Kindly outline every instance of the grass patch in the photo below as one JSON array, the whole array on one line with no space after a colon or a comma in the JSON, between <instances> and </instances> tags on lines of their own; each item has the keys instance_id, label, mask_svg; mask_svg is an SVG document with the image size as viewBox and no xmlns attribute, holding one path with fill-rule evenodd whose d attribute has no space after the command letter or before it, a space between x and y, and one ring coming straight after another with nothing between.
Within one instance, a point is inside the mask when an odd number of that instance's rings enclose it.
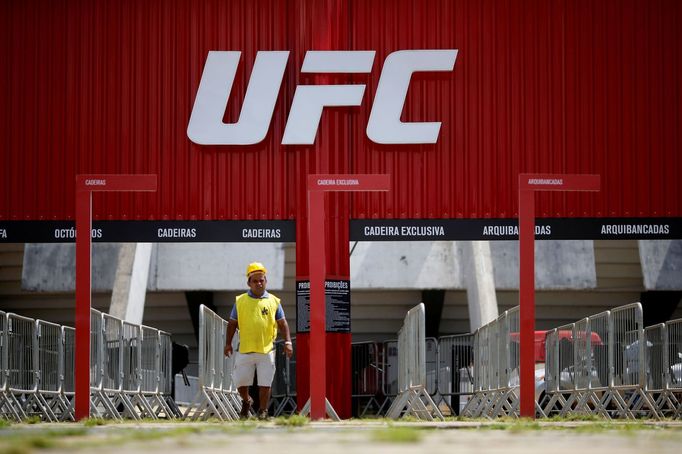
<instances>
[{"instance_id":1,"label":"grass patch","mask_svg":"<svg viewBox=\"0 0 682 454\"><path fill-rule=\"evenodd\" d=\"M510 421L497 421L491 424L485 424L480 427L481 429L496 430L505 430L513 433L517 433L531 431L539 430L543 427L538 422L528 419L515 419Z\"/></svg>"},{"instance_id":2,"label":"grass patch","mask_svg":"<svg viewBox=\"0 0 682 454\"><path fill-rule=\"evenodd\" d=\"M40 417L41 416L33 415L24 420L24 423L29 424L37 424L42 422L42 421Z\"/></svg>"},{"instance_id":3,"label":"grass patch","mask_svg":"<svg viewBox=\"0 0 682 454\"><path fill-rule=\"evenodd\" d=\"M387 443L417 443L422 440L423 432L418 429L410 427L400 426L396 426L383 429L379 429L372 432L372 439L375 441Z\"/></svg>"},{"instance_id":4,"label":"grass patch","mask_svg":"<svg viewBox=\"0 0 682 454\"><path fill-rule=\"evenodd\" d=\"M102 426L108 424L110 421L105 420L101 418L88 418L83 422L83 426L85 427L89 427Z\"/></svg>"},{"instance_id":5,"label":"grass patch","mask_svg":"<svg viewBox=\"0 0 682 454\"><path fill-rule=\"evenodd\" d=\"M32 430L28 432L20 432L5 434L0 443L0 452L7 454L13 453L18 454L29 453L36 449L49 449L64 446L66 438L79 436L87 434L87 429L80 427L74 427L72 428L47 430L36 433Z\"/></svg>"},{"instance_id":6,"label":"grass patch","mask_svg":"<svg viewBox=\"0 0 682 454\"><path fill-rule=\"evenodd\" d=\"M549 421L566 422L580 421L599 422L604 422L604 418L599 416L595 414L575 413L571 413L566 416L555 416L549 419Z\"/></svg>"},{"instance_id":7,"label":"grass patch","mask_svg":"<svg viewBox=\"0 0 682 454\"><path fill-rule=\"evenodd\" d=\"M281 426L296 427L300 427L309 424L309 418L305 416L297 415L292 415L288 417L279 417L274 420L275 425Z\"/></svg>"},{"instance_id":8,"label":"grass patch","mask_svg":"<svg viewBox=\"0 0 682 454\"><path fill-rule=\"evenodd\" d=\"M0 429L9 427L12 425L11 421L3 419L0 419Z\"/></svg>"}]
</instances>

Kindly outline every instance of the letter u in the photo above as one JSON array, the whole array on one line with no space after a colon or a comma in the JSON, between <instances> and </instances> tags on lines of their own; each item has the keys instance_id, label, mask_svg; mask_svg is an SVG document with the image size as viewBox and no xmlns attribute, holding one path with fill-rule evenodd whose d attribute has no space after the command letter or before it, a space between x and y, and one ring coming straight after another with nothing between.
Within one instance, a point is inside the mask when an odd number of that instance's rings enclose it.
<instances>
[{"instance_id":1,"label":"letter u","mask_svg":"<svg viewBox=\"0 0 682 454\"><path fill-rule=\"evenodd\" d=\"M258 51L238 121L234 123L227 124L222 121L240 60L241 51L209 51L186 133L192 142L202 145L249 145L261 142L267 134L282 81L289 54L289 51Z\"/></svg>"}]
</instances>

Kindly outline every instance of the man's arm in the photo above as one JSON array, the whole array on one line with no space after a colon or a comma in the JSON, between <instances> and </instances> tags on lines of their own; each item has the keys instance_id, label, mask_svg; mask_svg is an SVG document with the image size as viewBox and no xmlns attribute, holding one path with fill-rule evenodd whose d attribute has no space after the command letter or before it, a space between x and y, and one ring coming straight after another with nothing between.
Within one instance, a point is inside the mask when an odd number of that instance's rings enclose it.
<instances>
[{"instance_id":1,"label":"man's arm","mask_svg":"<svg viewBox=\"0 0 682 454\"><path fill-rule=\"evenodd\" d=\"M283 317L277 320L278 330L282 333L285 340L285 353L289 359L293 354L293 347L289 327L286 319Z\"/></svg>"},{"instance_id":2,"label":"man's arm","mask_svg":"<svg viewBox=\"0 0 682 454\"><path fill-rule=\"evenodd\" d=\"M224 350L224 354L229 357L233 354L232 342L233 338L237 328L238 328L238 324L237 320L230 318L228 322L226 344Z\"/></svg>"}]
</instances>

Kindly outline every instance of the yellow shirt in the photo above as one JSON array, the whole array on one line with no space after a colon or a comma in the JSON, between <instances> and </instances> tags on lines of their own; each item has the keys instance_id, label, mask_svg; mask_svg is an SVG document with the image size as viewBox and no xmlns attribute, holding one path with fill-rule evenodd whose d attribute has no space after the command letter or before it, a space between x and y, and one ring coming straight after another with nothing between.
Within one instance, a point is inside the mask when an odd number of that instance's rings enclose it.
<instances>
[{"instance_id":1,"label":"yellow shirt","mask_svg":"<svg viewBox=\"0 0 682 454\"><path fill-rule=\"evenodd\" d=\"M277 310L280 305L280 299L273 295L268 293L266 297L262 298L252 298L247 292L236 297L236 301L235 305L239 330L239 338L240 342L239 353L269 353L273 348L273 343L277 335L277 323L275 317Z\"/></svg>"}]
</instances>

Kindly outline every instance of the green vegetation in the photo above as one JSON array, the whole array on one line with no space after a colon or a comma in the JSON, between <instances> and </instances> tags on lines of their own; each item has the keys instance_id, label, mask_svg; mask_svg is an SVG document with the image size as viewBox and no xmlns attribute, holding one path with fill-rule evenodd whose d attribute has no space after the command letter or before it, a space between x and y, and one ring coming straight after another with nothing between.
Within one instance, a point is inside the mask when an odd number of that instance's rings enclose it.
<instances>
[{"instance_id":1,"label":"green vegetation","mask_svg":"<svg viewBox=\"0 0 682 454\"><path fill-rule=\"evenodd\" d=\"M372 432L372 440L379 442L390 443L416 443L421 441L424 431L413 427L399 426L392 426L384 429L378 429Z\"/></svg>"},{"instance_id":2,"label":"green vegetation","mask_svg":"<svg viewBox=\"0 0 682 454\"><path fill-rule=\"evenodd\" d=\"M585 421L604 422L603 418L595 414L577 413L572 413L565 416L554 416L549 419L549 421Z\"/></svg>"},{"instance_id":3,"label":"green vegetation","mask_svg":"<svg viewBox=\"0 0 682 454\"><path fill-rule=\"evenodd\" d=\"M279 417L274 420L275 425L281 426L296 427L300 427L309 424L309 418L305 416L297 415L296 414L288 417Z\"/></svg>"},{"instance_id":4,"label":"green vegetation","mask_svg":"<svg viewBox=\"0 0 682 454\"><path fill-rule=\"evenodd\" d=\"M0 452L7 454L23 454L32 452L35 449L47 449L62 446L67 438L81 436L87 434L87 429L80 427L73 427L62 429L38 430L10 432L3 434L0 444Z\"/></svg>"},{"instance_id":5,"label":"green vegetation","mask_svg":"<svg viewBox=\"0 0 682 454\"><path fill-rule=\"evenodd\" d=\"M101 418L89 418L84 420L83 425L85 427L92 427L105 425L111 422L111 420L105 420Z\"/></svg>"},{"instance_id":6,"label":"green vegetation","mask_svg":"<svg viewBox=\"0 0 682 454\"><path fill-rule=\"evenodd\" d=\"M260 432L270 430L280 430L256 420L236 421L224 421L214 420L201 422L152 420L118 422L92 418L79 423L40 424L35 426L36 420L25 423L14 423L0 420L0 454L28 454L37 450L52 449L86 452L93 451L103 446L114 447L135 443L130 449L143 449L162 440L171 440L172 445L192 447L199 443L219 444L233 437L258 437ZM334 433L339 433L341 442L356 443L361 439L365 442L397 444L418 444L436 433L453 429L457 431L490 430L505 431L512 435L542 431L560 431L578 434L603 434L620 437L640 436L643 431L656 431L657 440L665 439L682 440L682 425L677 421L665 421L659 422L648 420L622 421L608 421L591 417L571 415L566 417L534 420L521 418L477 419L460 419L461 424L456 423L454 418L449 418L449 424L431 424L411 418L397 420L377 419L347 421L340 426L332 425ZM314 433L325 425L309 424L309 419L299 415L280 417L273 420L275 426L283 427L290 432L304 426L302 433ZM105 424L112 427L98 427ZM256 433L247 435L251 430Z\"/></svg>"}]
</instances>

